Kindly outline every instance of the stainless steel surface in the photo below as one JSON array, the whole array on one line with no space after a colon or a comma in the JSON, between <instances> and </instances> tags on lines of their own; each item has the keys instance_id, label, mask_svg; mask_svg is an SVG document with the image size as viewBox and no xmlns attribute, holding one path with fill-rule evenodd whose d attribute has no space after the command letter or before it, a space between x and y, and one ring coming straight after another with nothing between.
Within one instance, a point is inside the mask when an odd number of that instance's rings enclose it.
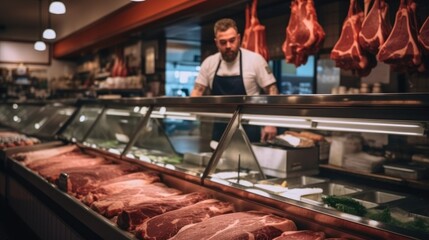
<instances>
[{"instance_id":1,"label":"stainless steel surface","mask_svg":"<svg viewBox=\"0 0 429 240\"><path fill-rule=\"evenodd\" d=\"M322 183L312 184L308 186L311 187L321 188L323 191L323 195L334 195L338 196L350 194L359 192L363 191L362 188L359 188L342 184L330 182L326 182Z\"/></svg>"},{"instance_id":2,"label":"stainless steel surface","mask_svg":"<svg viewBox=\"0 0 429 240\"><path fill-rule=\"evenodd\" d=\"M350 196L356 199L374 203L379 204L384 204L399 200L405 198L405 196L395 194L381 191L372 190L370 191L365 191L349 195Z\"/></svg>"},{"instance_id":3,"label":"stainless steel surface","mask_svg":"<svg viewBox=\"0 0 429 240\"><path fill-rule=\"evenodd\" d=\"M287 178L278 178L263 180L258 183L276 185L280 185L289 188L294 188L301 187L313 184L321 183L329 181L326 179L310 176L299 176L301 177Z\"/></svg>"}]
</instances>

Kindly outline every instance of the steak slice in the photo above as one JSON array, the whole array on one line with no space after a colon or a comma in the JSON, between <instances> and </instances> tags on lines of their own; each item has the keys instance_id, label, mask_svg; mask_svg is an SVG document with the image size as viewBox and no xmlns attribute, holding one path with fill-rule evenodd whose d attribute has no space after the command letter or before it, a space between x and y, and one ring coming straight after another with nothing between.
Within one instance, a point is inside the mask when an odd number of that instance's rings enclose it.
<instances>
[{"instance_id":1,"label":"steak slice","mask_svg":"<svg viewBox=\"0 0 429 240\"><path fill-rule=\"evenodd\" d=\"M34 161L36 161L42 159L50 158L56 156L69 152L73 151L77 149L77 145L67 145L65 146L58 147L47 149L39 150L23 153L19 153L14 155L13 158L17 160L22 161L25 165L29 164Z\"/></svg>"},{"instance_id":2,"label":"steak slice","mask_svg":"<svg viewBox=\"0 0 429 240\"><path fill-rule=\"evenodd\" d=\"M325 238L325 233L323 232L315 232L307 230L302 230L304 231L289 231L285 232L280 236L272 240L324 240Z\"/></svg>"},{"instance_id":3,"label":"steak slice","mask_svg":"<svg viewBox=\"0 0 429 240\"><path fill-rule=\"evenodd\" d=\"M172 196L163 198L153 201L148 201L137 204L138 205L129 206L122 211L118 216L117 222L118 226L124 229L129 230L133 230L145 220L147 219L161 214L167 212L188 206L209 198L210 197L206 194L198 192L190 193L189 194Z\"/></svg>"},{"instance_id":4,"label":"steak slice","mask_svg":"<svg viewBox=\"0 0 429 240\"><path fill-rule=\"evenodd\" d=\"M146 220L141 225L137 227L137 232L136 237L147 240L165 240L174 236L184 226L204 221L214 216L233 212L234 208L232 204L213 199L208 199L189 206L185 207L162 214Z\"/></svg>"},{"instance_id":5,"label":"steak slice","mask_svg":"<svg viewBox=\"0 0 429 240\"><path fill-rule=\"evenodd\" d=\"M422 48L425 49L426 52L429 52L429 16L428 16L420 29L418 37L419 42Z\"/></svg>"},{"instance_id":6,"label":"steak slice","mask_svg":"<svg viewBox=\"0 0 429 240\"><path fill-rule=\"evenodd\" d=\"M421 52L417 43L417 25L415 17L415 11L416 5L413 0L401 0L399 9L396 14L395 22L391 33L384 44L380 47L380 51L377 55L377 60L393 65L394 69L399 70L411 70L419 68L421 66L422 60Z\"/></svg>"},{"instance_id":7,"label":"steak slice","mask_svg":"<svg viewBox=\"0 0 429 240\"><path fill-rule=\"evenodd\" d=\"M139 188L125 189L121 191L116 194L110 195L105 196L96 201L91 204L91 208L103 215L107 217L112 217L118 214L126 208L130 206L134 206L141 203L149 201L155 201L160 198L169 197L183 193L176 189L170 188L165 185L161 183L152 183L154 184L143 185Z\"/></svg>"},{"instance_id":8,"label":"steak slice","mask_svg":"<svg viewBox=\"0 0 429 240\"><path fill-rule=\"evenodd\" d=\"M221 215L210 218L202 222L183 227L171 240L178 240L182 239L187 240L222 239L235 240L256 239L254 240L272 239L281 235L285 231L296 231L296 226L294 222L290 220L270 214L256 211L250 211L248 212L240 212Z\"/></svg>"},{"instance_id":9,"label":"steak slice","mask_svg":"<svg viewBox=\"0 0 429 240\"><path fill-rule=\"evenodd\" d=\"M389 23L389 19L386 19L388 12L388 6L385 0L375 0L375 1L370 11L363 21L362 25L362 29L359 34L359 43L362 48L363 49L373 54L378 54L379 48L385 41L389 35L391 28Z\"/></svg>"},{"instance_id":10,"label":"steak slice","mask_svg":"<svg viewBox=\"0 0 429 240\"><path fill-rule=\"evenodd\" d=\"M93 202L108 195L113 195L118 193L126 189L140 188L143 185L145 185L160 181L158 174L156 172L148 171L140 171L142 172L137 172L118 177L113 179L101 182L98 187L94 190L90 191L82 200L86 205L90 205Z\"/></svg>"}]
</instances>

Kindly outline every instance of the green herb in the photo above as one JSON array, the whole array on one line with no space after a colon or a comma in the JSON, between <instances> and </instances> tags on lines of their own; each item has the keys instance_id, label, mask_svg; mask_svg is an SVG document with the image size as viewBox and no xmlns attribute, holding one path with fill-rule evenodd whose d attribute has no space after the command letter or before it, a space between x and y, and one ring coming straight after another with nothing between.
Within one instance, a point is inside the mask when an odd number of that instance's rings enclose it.
<instances>
[{"instance_id":1,"label":"green herb","mask_svg":"<svg viewBox=\"0 0 429 240\"><path fill-rule=\"evenodd\" d=\"M323 198L322 197L323 202L329 206L334 208L340 211L351 214L359 216L363 216L367 213L367 209L359 202L349 197L330 195L332 196L327 196Z\"/></svg>"}]
</instances>

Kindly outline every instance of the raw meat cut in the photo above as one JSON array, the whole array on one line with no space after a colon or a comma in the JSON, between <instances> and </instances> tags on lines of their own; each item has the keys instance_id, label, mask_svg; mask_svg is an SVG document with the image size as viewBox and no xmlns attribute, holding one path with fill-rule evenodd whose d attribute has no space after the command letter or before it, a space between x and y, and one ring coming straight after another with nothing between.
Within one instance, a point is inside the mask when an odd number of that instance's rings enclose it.
<instances>
[{"instance_id":1,"label":"raw meat cut","mask_svg":"<svg viewBox=\"0 0 429 240\"><path fill-rule=\"evenodd\" d=\"M344 22L342 27L342 31L339 39L335 45L330 55L331 59L335 61L337 67L339 67L345 70L351 70L361 76L365 76L369 74L372 68L376 66L377 63L374 57L363 50L359 44L358 40L361 29L363 18L363 11L359 7L356 0L350 0L350 4L347 17Z\"/></svg>"},{"instance_id":2,"label":"raw meat cut","mask_svg":"<svg viewBox=\"0 0 429 240\"><path fill-rule=\"evenodd\" d=\"M253 239L257 240L262 239L272 239L279 236L286 231L296 231L296 226L294 222L290 220L270 214L256 211L251 211L247 212L240 212L220 215L208 219L202 222L185 226L170 240L189 240L220 239L226 239L230 240L239 239Z\"/></svg>"},{"instance_id":3,"label":"raw meat cut","mask_svg":"<svg viewBox=\"0 0 429 240\"><path fill-rule=\"evenodd\" d=\"M323 232L315 232L307 230L302 230L304 231L291 231L285 232L280 236L272 240L324 240L325 238L325 233Z\"/></svg>"},{"instance_id":4,"label":"raw meat cut","mask_svg":"<svg viewBox=\"0 0 429 240\"><path fill-rule=\"evenodd\" d=\"M117 221L118 226L123 229L130 230L134 230L136 226L142 224L144 220L164 213L194 204L201 201L209 198L210 197L206 194L198 192L188 193L190 194L171 196L167 197L158 199L154 201L148 201L124 208L118 216Z\"/></svg>"},{"instance_id":5,"label":"raw meat cut","mask_svg":"<svg viewBox=\"0 0 429 240\"><path fill-rule=\"evenodd\" d=\"M93 190L98 187L101 182L130 173L140 171L142 170L141 167L135 164L123 163L118 164L108 164L89 166L78 168L72 168L66 169L62 171L68 175L66 188L68 193L74 196L79 199L87 195L89 191ZM58 177L54 178L53 175L51 181L56 181Z\"/></svg>"},{"instance_id":6,"label":"raw meat cut","mask_svg":"<svg viewBox=\"0 0 429 240\"><path fill-rule=\"evenodd\" d=\"M377 55L378 60L392 65L395 70L417 70L422 64L422 57L417 41L417 25L415 11L416 6L414 0L401 0L399 9L396 14L395 22L392 31L384 44L380 47L380 51Z\"/></svg>"},{"instance_id":7,"label":"raw meat cut","mask_svg":"<svg viewBox=\"0 0 429 240\"><path fill-rule=\"evenodd\" d=\"M325 32L317 20L317 14L315 9L313 0L293 0L291 3L291 14L288 25L286 29L286 39L282 46L282 49L285 55L285 58L288 63L293 63L297 67L307 62L308 55L317 53L319 50L325 37Z\"/></svg>"},{"instance_id":8,"label":"raw meat cut","mask_svg":"<svg viewBox=\"0 0 429 240\"><path fill-rule=\"evenodd\" d=\"M118 214L123 210L128 207L134 206L145 202L158 200L160 198L169 197L183 193L177 189L169 188L165 185L161 183L152 183L154 184L143 185L139 188L125 189L116 194L110 195L103 197L96 201L91 204L91 208L103 215L108 217L112 217Z\"/></svg>"},{"instance_id":9,"label":"raw meat cut","mask_svg":"<svg viewBox=\"0 0 429 240\"><path fill-rule=\"evenodd\" d=\"M184 226L204 221L211 217L219 215L233 212L234 208L232 204L213 199L208 199L189 206L185 207L162 214L146 220L138 227L136 237L147 240L166 240L173 236Z\"/></svg>"},{"instance_id":10,"label":"raw meat cut","mask_svg":"<svg viewBox=\"0 0 429 240\"><path fill-rule=\"evenodd\" d=\"M385 0L375 0L375 1L370 11L363 21L362 25L362 29L359 34L359 43L362 49L373 54L378 54L379 48L385 41L389 35L391 28L388 17L388 6Z\"/></svg>"},{"instance_id":11,"label":"raw meat cut","mask_svg":"<svg viewBox=\"0 0 429 240\"><path fill-rule=\"evenodd\" d=\"M89 205L93 202L105 196L109 195L113 195L118 193L124 190L124 189L139 188L143 185L145 185L160 181L158 174L154 172L148 171L137 172L129 174L122 176L109 180L101 182L98 187L87 194L82 200L85 204Z\"/></svg>"},{"instance_id":12,"label":"raw meat cut","mask_svg":"<svg viewBox=\"0 0 429 240\"><path fill-rule=\"evenodd\" d=\"M68 152L60 155L49 158L40 159L32 162L26 165L29 168L35 171L37 171L50 166L54 164L63 163L69 162L82 159L94 158L94 157L83 153L79 151L71 151L73 152Z\"/></svg>"},{"instance_id":13,"label":"raw meat cut","mask_svg":"<svg viewBox=\"0 0 429 240\"><path fill-rule=\"evenodd\" d=\"M420 29L418 37L419 42L421 47L427 52L429 52L429 18L428 16Z\"/></svg>"},{"instance_id":14,"label":"raw meat cut","mask_svg":"<svg viewBox=\"0 0 429 240\"><path fill-rule=\"evenodd\" d=\"M65 146L64 146L53 148L28 152L15 154L13 158L19 161L22 161L25 165L29 164L34 161L41 159L49 158L54 156L61 155L61 154L73 151L77 149L77 145L67 145Z\"/></svg>"},{"instance_id":15,"label":"raw meat cut","mask_svg":"<svg viewBox=\"0 0 429 240\"><path fill-rule=\"evenodd\" d=\"M246 11L246 24L245 28L241 47L252 51L258 53L264 57L268 62L269 58L269 54L267 45L266 40L265 26L261 25L259 20L257 17L257 0L253 0L251 7L247 4Z\"/></svg>"},{"instance_id":16,"label":"raw meat cut","mask_svg":"<svg viewBox=\"0 0 429 240\"><path fill-rule=\"evenodd\" d=\"M99 165L107 162L105 158L99 157L93 157L86 155L79 155L81 156L67 157L55 157L47 159L40 160L33 163L27 166L29 168L34 171L40 173L38 174L43 175L49 172L54 172L59 174L62 169L66 169L70 168L90 166L95 165Z\"/></svg>"}]
</instances>

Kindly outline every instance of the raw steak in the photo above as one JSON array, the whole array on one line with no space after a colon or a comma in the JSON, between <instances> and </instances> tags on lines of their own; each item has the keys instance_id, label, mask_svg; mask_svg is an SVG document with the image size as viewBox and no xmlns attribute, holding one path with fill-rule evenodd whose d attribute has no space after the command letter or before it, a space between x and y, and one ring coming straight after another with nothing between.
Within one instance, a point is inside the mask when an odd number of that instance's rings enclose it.
<instances>
[{"instance_id":1,"label":"raw steak","mask_svg":"<svg viewBox=\"0 0 429 240\"><path fill-rule=\"evenodd\" d=\"M185 207L162 214L146 220L138 227L136 236L141 239L150 240L166 240L173 236L184 226L204 221L211 217L227 213L233 212L234 208L232 204L213 199L208 199L189 206Z\"/></svg>"},{"instance_id":2,"label":"raw steak","mask_svg":"<svg viewBox=\"0 0 429 240\"><path fill-rule=\"evenodd\" d=\"M302 230L304 231L291 231L285 232L280 236L272 240L324 240L325 238L325 233L323 232L315 232L307 230Z\"/></svg>"},{"instance_id":3,"label":"raw steak","mask_svg":"<svg viewBox=\"0 0 429 240\"><path fill-rule=\"evenodd\" d=\"M364 15L362 11L356 1L357 0L350 0L350 4L347 17L343 24L341 34L339 39L335 45L330 55L331 59L335 61L337 67L339 67L345 70L351 70L361 76L365 76L369 74L372 68L376 66L377 63L374 56L370 55L362 49L358 42L359 34L361 30L362 23Z\"/></svg>"},{"instance_id":4,"label":"raw steak","mask_svg":"<svg viewBox=\"0 0 429 240\"><path fill-rule=\"evenodd\" d=\"M98 187L101 182L117 177L130 173L140 171L142 170L140 166L134 164L124 163L118 164L109 164L89 166L78 168L72 168L66 169L62 171L68 175L67 184L67 193L73 195L79 199L88 194L88 192ZM57 178L52 180L59 179Z\"/></svg>"},{"instance_id":5,"label":"raw steak","mask_svg":"<svg viewBox=\"0 0 429 240\"><path fill-rule=\"evenodd\" d=\"M315 9L313 0L293 0L291 3L291 14L289 23L286 29L286 39L282 46L282 49L285 55L285 58L288 63L293 63L297 67L307 62L308 55L317 53L318 52L325 37L325 32L317 20L317 14Z\"/></svg>"},{"instance_id":6,"label":"raw steak","mask_svg":"<svg viewBox=\"0 0 429 240\"><path fill-rule=\"evenodd\" d=\"M429 52L429 18L428 16L420 29L418 37L419 42L422 48L426 50L426 52Z\"/></svg>"},{"instance_id":7,"label":"raw steak","mask_svg":"<svg viewBox=\"0 0 429 240\"><path fill-rule=\"evenodd\" d=\"M164 197L169 197L181 194L181 191L171 188L169 188L165 185L161 183L155 183L153 184L143 185L139 188L125 189L116 194L112 195L108 195L104 197L99 200L92 203L91 208L103 215L108 217L112 217L118 214L127 207L132 206L149 201L154 201Z\"/></svg>"},{"instance_id":8,"label":"raw steak","mask_svg":"<svg viewBox=\"0 0 429 240\"><path fill-rule=\"evenodd\" d=\"M375 0L374 4L362 24L362 29L359 34L359 43L362 48L363 49L373 54L377 54L380 46L384 43L388 36L391 30L389 19L387 18L388 14L388 6L385 0Z\"/></svg>"},{"instance_id":9,"label":"raw steak","mask_svg":"<svg viewBox=\"0 0 429 240\"><path fill-rule=\"evenodd\" d=\"M157 199L159 200L143 202L137 205L129 206L122 211L118 216L117 222L118 226L124 229L129 230L133 230L145 220L152 217L174 210L194 204L198 202L210 198L207 194L196 192L183 195L179 195L162 198Z\"/></svg>"},{"instance_id":10,"label":"raw steak","mask_svg":"<svg viewBox=\"0 0 429 240\"><path fill-rule=\"evenodd\" d=\"M253 0L251 7L247 4L246 11L246 24L243 38L241 47L260 54L268 61L269 59L269 54L267 45L266 40L265 26L261 25L259 20L257 16L257 0Z\"/></svg>"},{"instance_id":11,"label":"raw steak","mask_svg":"<svg viewBox=\"0 0 429 240\"><path fill-rule=\"evenodd\" d=\"M82 200L85 204L89 205L93 202L105 196L117 194L125 189L139 188L143 185L145 185L160 181L158 174L154 172L150 171L143 171L129 174L105 181L100 183L98 187L87 194Z\"/></svg>"},{"instance_id":12,"label":"raw steak","mask_svg":"<svg viewBox=\"0 0 429 240\"><path fill-rule=\"evenodd\" d=\"M220 239L236 240L240 239L252 239L259 240L272 239L279 236L286 231L296 231L296 226L293 221L273 215L255 211L250 211L248 212L240 212L216 216L199 223L194 224L183 227L171 240L189 240Z\"/></svg>"},{"instance_id":13,"label":"raw steak","mask_svg":"<svg viewBox=\"0 0 429 240\"><path fill-rule=\"evenodd\" d=\"M77 149L77 145L67 145L65 146L64 146L53 148L22 153L15 154L13 157L15 159L21 161L26 165L29 164L34 161L41 159L49 158L51 157L60 155L69 152L73 151Z\"/></svg>"},{"instance_id":14,"label":"raw steak","mask_svg":"<svg viewBox=\"0 0 429 240\"><path fill-rule=\"evenodd\" d=\"M417 25L415 11L416 6L414 0L401 0L400 6L396 14L395 22L391 33L384 44L380 47L380 51L377 55L378 60L393 65L394 69L399 70L416 70L422 65L422 56L417 41Z\"/></svg>"}]
</instances>

